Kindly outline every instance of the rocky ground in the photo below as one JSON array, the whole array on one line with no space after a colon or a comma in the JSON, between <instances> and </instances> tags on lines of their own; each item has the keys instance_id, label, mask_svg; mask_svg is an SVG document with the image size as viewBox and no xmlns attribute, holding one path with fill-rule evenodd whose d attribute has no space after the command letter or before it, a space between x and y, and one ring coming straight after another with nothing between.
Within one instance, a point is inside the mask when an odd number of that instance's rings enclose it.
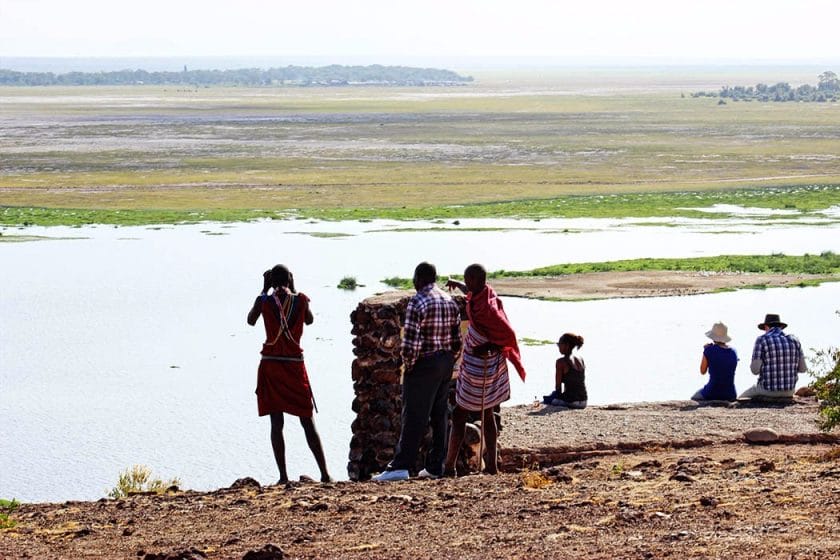
<instances>
[{"instance_id":1,"label":"rocky ground","mask_svg":"<svg viewBox=\"0 0 840 560\"><path fill-rule=\"evenodd\" d=\"M561 412L550 407L505 409L502 439L507 472L496 476L474 475L451 479L386 483L294 483L288 486L260 487L252 480L210 493L174 492L164 496L137 495L121 500L23 505L13 516L18 526L0 532L0 558L321 558L626 558L745 558L832 558L840 547L840 436L820 434L815 427L816 406L811 400L799 399L791 404L703 406L682 402L603 407ZM747 444L742 433L757 428L778 436L774 444Z\"/></svg>"},{"instance_id":2,"label":"rocky ground","mask_svg":"<svg viewBox=\"0 0 840 560\"><path fill-rule=\"evenodd\" d=\"M757 286L768 287L789 287L816 280L837 281L838 275L735 273L721 273L678 271L635 271L631 272L605 272L585 273L553 277L515 278L494 278L491 283L500 295L545 299L572 300L606 299L613 298L680 296L708 293L723 290L740 289Z\"/></svg>"}]
</instances>

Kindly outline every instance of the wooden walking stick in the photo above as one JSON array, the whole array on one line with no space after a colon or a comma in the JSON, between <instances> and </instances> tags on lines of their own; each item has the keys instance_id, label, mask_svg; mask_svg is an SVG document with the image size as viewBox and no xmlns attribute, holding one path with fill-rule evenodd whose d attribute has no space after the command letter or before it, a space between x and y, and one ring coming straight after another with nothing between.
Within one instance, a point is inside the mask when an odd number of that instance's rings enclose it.
<instances>
[{"instance_id":1,"label":"wooden walking stick","mask_svg":"<svg viewBox=\"0 0 840 560\"><path fill-rule=\"evenodd\" d=\"M485 412L484 408L485 406L485 401L487 377L487 358L485 354L483 358L483 374L482 387L481 410L481 418L480 441L478 464L478 470L480 474L483 470L484 450Z\"/></svg>"}]
</instances>

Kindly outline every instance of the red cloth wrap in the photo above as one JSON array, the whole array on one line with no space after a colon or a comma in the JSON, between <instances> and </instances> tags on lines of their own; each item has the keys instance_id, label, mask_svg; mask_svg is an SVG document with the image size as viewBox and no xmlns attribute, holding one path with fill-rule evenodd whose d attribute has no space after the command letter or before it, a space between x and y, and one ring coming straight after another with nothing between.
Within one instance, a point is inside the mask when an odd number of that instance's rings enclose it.
<instances>
[{"instance_id":1,"label":"red cloth wrap","mask_svg":"<svg viewBox=\"0 0 840 560\"><path fill-rule=\"evenodd\" d=\"M478 294L467 293L467 313L470 323L485 337L493 344L502 348L502 352L505 357L514 367L524 382L526 374L522 361L515 333L503 308L502 302L490 285L486 285Z\"/></svg>"}]
</instances>

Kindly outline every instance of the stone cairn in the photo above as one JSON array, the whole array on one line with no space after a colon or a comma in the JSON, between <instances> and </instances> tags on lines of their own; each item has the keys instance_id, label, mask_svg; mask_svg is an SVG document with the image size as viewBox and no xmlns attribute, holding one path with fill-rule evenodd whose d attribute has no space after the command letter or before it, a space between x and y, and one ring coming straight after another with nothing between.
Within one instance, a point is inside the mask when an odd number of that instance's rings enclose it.
<instances>
[{"instance_id":1,"label":"stone cairn","mask_svg":"<svg viewBox=\"0 0 840 560\"><path fill-rule=\"evenodd\" d=\"M355 395L352 405L356 417L351 426L352 436L350 443L348 470L349 479L357 481L369 479L372 474L382 471L393 457L400 433L402 400L401 395L401 372L402 362L400 354L401 330L404 324L406 306L413 292L401 291L392 291L363 300L351 314L353 341L355 358L352 364L352 377ZM426 441L418 457L417 471L421 469ZM464 298L455 296L464 317Z\"/></svg>"}]
</instances>

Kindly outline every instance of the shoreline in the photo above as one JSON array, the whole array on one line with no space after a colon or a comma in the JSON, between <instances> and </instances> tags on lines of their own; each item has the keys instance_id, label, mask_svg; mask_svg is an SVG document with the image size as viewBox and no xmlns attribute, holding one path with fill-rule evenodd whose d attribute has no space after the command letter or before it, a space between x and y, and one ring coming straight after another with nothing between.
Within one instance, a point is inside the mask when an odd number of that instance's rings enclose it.
<instances>
[{"instance_id":1,"label":"shoreline","mask_svg":"<svg viewBox=\"0 0 840 560\"><path fill-rule=\"evenodd\" d=\"M818 406L813 398L797 398L787 403L696 403L677 401L596 406L574 411L524 406L504 408L501 441L508 468L502 474L390 483L354 482L314 483L262 486L252 479L240 479L229 487L207 492L175 491L160 495L141 493L123 499L22 505L12 516L17 526L0 531L0 555L11 557L88 558L237 558L272 545L284 551L264 558L483 558L491 545L501 558L537 558L574 553L600 557L634 557L739 558L745 549L761 558L829 557L839 544L840 519L836 515L836 479L840 477L840 434L820 434L813 420ZM749 445L740 430L759 426L779 432L776 444ZM675 446L677 436L693 444ZM511 467L511 456L521 462Z\"/></svg>"}]
</instances>

